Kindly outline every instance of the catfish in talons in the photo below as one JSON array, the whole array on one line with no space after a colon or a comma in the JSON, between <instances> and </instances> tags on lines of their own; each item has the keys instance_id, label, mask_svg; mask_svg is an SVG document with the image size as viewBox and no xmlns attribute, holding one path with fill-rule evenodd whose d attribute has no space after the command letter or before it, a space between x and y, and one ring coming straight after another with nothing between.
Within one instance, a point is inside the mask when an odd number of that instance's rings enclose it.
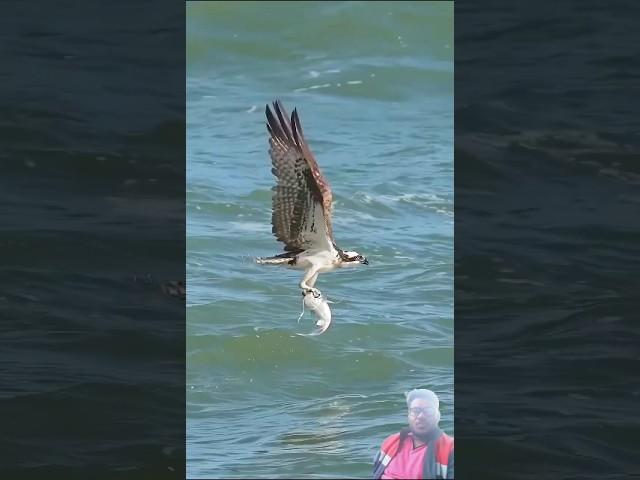
<instances>
[{"instance_id":1,"label":"catfish in talons","mask_svg":"<svg viewBox=\"0 0 640 480\"><path fill-rule=\"evenodd\" d=\"M298 333L298 335L307 336L313 336L322 334L328 329L331 323L332 316L329 303L335 303L328 300L322 292L317 298L312 292L303 292L303 309L298 319L298 324L304 313L305 307L312 311L316 317L315 325L319 328L308 334Z\"/></svg>"}]
</instances>

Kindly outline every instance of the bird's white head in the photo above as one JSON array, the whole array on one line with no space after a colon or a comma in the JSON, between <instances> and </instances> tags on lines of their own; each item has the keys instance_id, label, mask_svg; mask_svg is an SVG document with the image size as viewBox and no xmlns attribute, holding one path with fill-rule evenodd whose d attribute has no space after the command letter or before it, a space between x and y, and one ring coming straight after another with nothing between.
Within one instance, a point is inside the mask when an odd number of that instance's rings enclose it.
<instances>
[{"instance_id":1,"label":"bird's white head","mask_svg":"<svg viewBox=\"0 0 640 480\"><path fill-rule=\"evenodd\" d=\"M357 265L361 264L368 265L369 263L367 258L357 252L353 251L343 251L341 257L344 265Z\"/></svg>"}]
</instances>

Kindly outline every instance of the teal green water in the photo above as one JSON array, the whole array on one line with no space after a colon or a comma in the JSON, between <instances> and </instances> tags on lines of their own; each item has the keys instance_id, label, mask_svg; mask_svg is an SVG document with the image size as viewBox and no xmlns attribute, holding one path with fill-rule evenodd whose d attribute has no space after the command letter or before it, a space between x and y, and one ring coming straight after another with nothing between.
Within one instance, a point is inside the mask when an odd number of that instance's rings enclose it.
<instances>
[{"instance_id":1,"label":"teal green water","mask_svg":"<svg viewBox=\"0 0 640 480\"><path fill-rule=\"evenodd\" d=\"M371 475L372 457L384 438L406 422L403 392L416 387L432 388L442 401L442 428L453 433L453 3L401 2L213 2L187 5L187 457L189 478L365 478ZM308 314L297 324L302 305L298 287L301 271L255 265L252 258L279 253L282 248L270 232L270 189L274 182L270 169L264 107L277 96L290 111L297 106L307 139L334 192L334 234L340 248L360 251L370 259L370 266L320 275L317 286L332 299L333 325L319 337L300 337L295 333L312 331L313 321Z\"/></svg>"}]
</instances>

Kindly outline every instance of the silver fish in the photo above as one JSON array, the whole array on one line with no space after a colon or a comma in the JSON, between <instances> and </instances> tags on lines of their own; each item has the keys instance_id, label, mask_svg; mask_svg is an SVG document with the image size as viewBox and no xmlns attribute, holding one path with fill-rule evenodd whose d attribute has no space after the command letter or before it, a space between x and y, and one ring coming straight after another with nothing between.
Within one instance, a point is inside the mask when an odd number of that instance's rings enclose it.
<instances>
[{"instance_id":1,"label":"silver fish","mask_svg":"<svg viewBox=\"0 0 640 480\"><path fill-rule=\"evenodd\" d=\"M302 334L300 333L297 335L308 336L320 335L330 327L332 316L328 303L334 303L328 300L323 294L316 298L312 293L303 294L303 309L298 319L298 324L304 313L305 305L309 310L313 311L317 319L315 325L319 328L308 334Z\"/></svg>"}]
</instances>

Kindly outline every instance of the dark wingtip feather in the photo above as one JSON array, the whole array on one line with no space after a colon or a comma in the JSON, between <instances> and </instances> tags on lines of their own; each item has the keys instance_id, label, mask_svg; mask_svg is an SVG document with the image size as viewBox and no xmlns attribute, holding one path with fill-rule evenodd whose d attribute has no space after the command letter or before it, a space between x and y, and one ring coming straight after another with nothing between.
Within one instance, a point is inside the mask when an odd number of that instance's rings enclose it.
<instances>
[{"instance_id":1,"label":"dark wingtip feather","mask_svg":"<svg viewBox=\"0 0 640 480\"><path fill-rule=\"evenodd\" d=\"M279 120L280 126L286 138L289 142L293 141L290 125L286 115L286 111L279 99L274 102L274 106L276 113Z\"/></svg>"},{"instance_id":2,"label":"dark wingtip feather","mask_svg":"<svg viewBox=\"0 0 640 480\"><path fill-rule=\"evenodd\" d=\"M304 135L299 117L296 109L294 109L292 113L291 120L292 127L295 133L296 141L299 145L305 142Z\"/></svg>"},{"instance_id":3,"label":"dark wingtip feather","mask_svg":"<svg viewBox=\"0 0 640 480\"><path fill-rule=\"evenodd\" d=\"M297 131L297 127L295 119L297 115L296 112L296 111L295 107L292 113L291 118L292 134L295 144L299 146L300 144L299 136Z\"/></svg>"},{"instance_id":4,"label":"dark wingtip feather","mask_svg":"<svg viewBox=\"0 0 640 480\"><path fill-rule=\"evenodd\" d=\"M281 126L271 110L267 104L265 112L267 119L267 128L271 136L276 139L283 142L287 142L287 136L283 131Z\"/></svg>"}]
</instances>

